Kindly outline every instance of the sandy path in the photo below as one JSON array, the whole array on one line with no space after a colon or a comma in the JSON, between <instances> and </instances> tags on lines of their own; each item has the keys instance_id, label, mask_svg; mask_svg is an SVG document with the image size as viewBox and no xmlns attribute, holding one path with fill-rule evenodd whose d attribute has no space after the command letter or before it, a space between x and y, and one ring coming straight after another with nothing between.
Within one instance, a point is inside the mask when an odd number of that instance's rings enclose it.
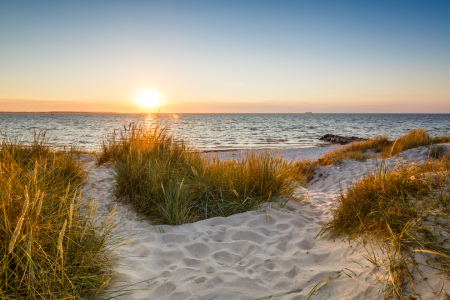
<instances>
[{"instance_id":1,"label":"sandy path","mask_svg":"<svg viewBox=\"0 0 450 300\"><path fill-rule=\"evenodd\" d=\"M263 211L250 211L225 218L219 217L180 226L154 226L143 220L122 203L117 205L117 220L122 224L121 228L127 236L134 236L133 241L120 249L124 256L117 267L122 282L131 283L139 282L135 287L139 291L126 299L255 299L272 295L282 294L271 299L306 299L315 287L330 282L313 294L310 299L383 299L381 280L385 271L372 265L365 257L368 253L361 247L344 241L331 239L326 236L317 237L318 229L329 220L334 198L354 180L359 178L376 167L376 160L369 160L364 163L346 161L339 167L320 167L308 189L300 187L296 192L297 201L292 200L283 208L268 208ZM82 159L88 171L88 180L84 188L86 195L97 200L99 213L108 213L116 203L112 193L113 171L111 166L96 166L93 156L83 155ZM390 160L391 165L426 159L427 150L423 147L402 154L399 158ZM305 152L289 154L299 160L305 156ZM322 154L310 150L314 157ZM224 157L228 157L233 153L225 152Z\"/></svg>"}]
</instances>

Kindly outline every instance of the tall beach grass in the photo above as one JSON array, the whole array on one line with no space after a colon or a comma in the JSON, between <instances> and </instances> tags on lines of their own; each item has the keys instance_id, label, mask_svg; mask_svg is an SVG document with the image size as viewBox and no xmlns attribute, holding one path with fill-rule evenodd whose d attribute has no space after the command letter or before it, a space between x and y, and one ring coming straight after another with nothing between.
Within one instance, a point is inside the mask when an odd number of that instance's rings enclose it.
<instances>
[{"instance_id":1,"label":"tall beach grass","mask_svg":"<svg viewBox=\"0 0 450 300\"><path fill-rule=\"evenodd\" d=\"M450 136L433 137L423 129L416 129L418 130L413 130L393 141L390 141L387 136L379 136L365 141L355 142L336 150L326 154L318 160L318 164L325 166L341 163L343 159L354 159L359 161L363 161L372 157L379 157L386 158L391 157L403 151L417 147L449 142L450 142Z\"/></svg>"},{"instance_id":2,"label":"tall beach grass","mask_svg":"<svg viewBox=\"0 0 450 300\"><path fill-rule=\"evenodd\" d=\"M380 164L376 172L369 174L360 180L355 182L348 188L347 192L340 195L337 201L332 220L323 228L323 232L330 232L347 235L354 239L364 236L363 243L369 241L384 250L388 259L387 266L389 281L385 296L389 299L413 299L417 296L413 290L418 280L427 281L427 276L423 272L424 267L433 269L441 276L444 283L450 281L450 249L448 245L450 212L448 208L450 204L450 162L447 156L438 161L430 161L422 165L400 166L394 169L389 169L385 164ZM441 290L436 293L436 297L445 296L445 291ZM377 259L373 258L372 262L376 263Z\"/></svg>"},{"instance_id":3,"label":"tall beach grass","mask_svg":"<svg viewBox=\"0 0 450 300\"><path fill-rule=\"evenodd\" d=\"M205 158L168 134L166 130L157 125L149 128L130 126L106 140L103 145L103 149L99 162L113 160L116 172L116 195L124 201L128 201L139 212L147 216L155 222L165 224L181 224L218 216L226 216L254 209L261 204L283 196L287 199L291 196L296 184L296 171L291 164L271 153L251 154L236 160L220 160L216 157Z\"/></svg>"},{"instance_id":4,"label":"tall beach grass","mask_svg":"<svg viewBox=\"0 0 450 300\"><path fill-rule=\"evenodd\" d=\"M55 151L46 145L45 134L35 134L34 141L27 146L18 140L11 140L5 137L1 140L0 149L0 299L72 299L91 298L98 292L105 287L113 275L110 269L112 257L107 249L111 242L110 235L114 225L106 222L100 223L94 221L95 206L85 210L88 216L81 212L81 192L80 187L84 177L83 170L71 154Z\"/></svg>"},{"instance_id":5,"label":"tall beach grass","mask_svg":"<svg viewBox=\"0 0 450 300\"><path fill-rule=\"evenodd\" d=\"M410 132L393 141L383 136L351 144L327 154L318 160L318 164L326 166L339 163L344 159L354 159L363 161L370 157L389 158L403 151L422 146L430 146L429 156L435 159L420 165L398 166L393 169L388 167L384 160L379 163L376 171L355 182L338 197L331 221L322 229L322 233L329 232L359 240L368 251L368 259L378 267L380 260L372 249L378 248L382 250L387 258L385 262L389 278L385 292L385 299L415 299L420 296L413 290L419 281L426 282L428 275L424 274L424 269L434 269L435 275L442 277L441 290L433 291L436 298L442 297L450 299L450 294L442 289L450 279L450 248L448 243L450 214L448 208L450 204L450 161L447 148L436 144L450 142L450 136L432 137L422 128Z\"/></svg>"}]
</instances>

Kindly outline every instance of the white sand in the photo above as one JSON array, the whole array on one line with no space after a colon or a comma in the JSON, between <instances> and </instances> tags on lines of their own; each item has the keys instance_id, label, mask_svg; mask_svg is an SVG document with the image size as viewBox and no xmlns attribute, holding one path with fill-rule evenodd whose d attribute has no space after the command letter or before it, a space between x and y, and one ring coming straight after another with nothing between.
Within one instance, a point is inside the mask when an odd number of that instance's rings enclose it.
<instances>
[{"instance_id":1,"label":"white sand","mask_svg":"<svg viewBox=\"0 0 450 300\"><path fill-rule=\"evenodd\" d=\"M113 179L112 166L95 166L93 156L83 155L83 160L89 173L87 182L84 188L86 195L98 200L98 212L107 213L117 204L117 220L126 236L134 236L133 241L119 249L124 256L120 261L116 271L122 274L117 280L127 284L138 283L133 288L139 291L123 298L130 299L253 299L280 294L270 299L305 299L312 293L311 299L383 299L383 282L386 278L386 270L382 267L376 267L367 260L368 253L361 245L323 236L317 236L320 227L330 219L334 198L353 181L376 168L376 160L372 159L363 163L345 160L342 166L320 167L308 189L300 187L295 194L299 200L290 200L285 208L268 208L263 211L253 211L235 215L225 218L219 217L180 226L153 226L130 210L126 205L116 203L112 193ZM424 161L428 152L425 147L410 150L387 162L391 165ZM279 151L285 158L299 160L303 158L316 159L331 148L304 149ZM219 156L223 158L236 157L240 152L220 152ZM428 284L438 291L443 281L428 280ZM436 299L431 290L422 295L422 299ZM374 249L375 255L382 261L383 253L378 249ZM316 293L314 289L322 286Z\"/></svg>"},{"instance_id":2,"label":"white sand","mask_svg":"<svg viewBox=\"0 0 450 300\"><path fill-rule=\"evenodd\" d=\"M326 153L339 148L344 147L341 145L330 145L332 146L324 147L301 148L295 149L285 149L263 150L250 150L248 149L244 150L222 151L216 151L202 153L205 157L218 155L222 159L226 159L237 158L243 155L249 154L253 151L254 153L269 152L274 153L282 157L286 160L291 161L289 160L298 161L304 159L312 160L316 160L322 156Z\"/></svg>"}]
</instances>

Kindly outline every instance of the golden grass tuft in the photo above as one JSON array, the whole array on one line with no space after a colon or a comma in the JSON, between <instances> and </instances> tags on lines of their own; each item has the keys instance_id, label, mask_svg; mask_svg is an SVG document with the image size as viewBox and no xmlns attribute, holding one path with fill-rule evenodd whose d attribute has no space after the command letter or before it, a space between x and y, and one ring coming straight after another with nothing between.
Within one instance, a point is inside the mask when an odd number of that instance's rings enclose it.
<instances>
[{"instance_id":1,"label":"golden grass tuft","mask_svg":"<svg viewBox=\"0 0 450 300\"><path fill-rule=\"evenodd\" d=\"M413 167L399 167L394 171L388 170L387 166L381 165L376 173L371 173L351 185L345 194L341 194L337 201L338 207L333 213L333 219L329 225L334 232L341 233L358 234L368 229L374 232L386 235L391 230L397 233L401 230L406 220L416 217L416 208L413 199L419 199L429 194L434 186L434 182L432 178L424 175L423 168Z\"/></svg>"},{"instance_id":2,"label":"golden grass tuft","mask_svg":"<svg viewBox=\"0 0 450 300\"><path fill-rule=\"evenodd\" d=\"M264 202L271 201L280 196L290 198L296 185L296 170L281 158L269 153L251 154L238 160L229 160L221 161L217 157L205 158L182 143L174 140L165 130L157 126L146 128L130 126L104 142L100 162L113 159L116 171L116 195L121 199L129 202L139 212L148 216L153 222L168 224L181 224L218 216L226 216L254 209Z\"/></svg>"},{"instance_id":3,"label":"golden grass tuft","mask_svg":"<svg viewBox=\"0 0 450 300\"><path fill-rule=\"evenodd\" d=\"M450 159L446 148L435 144L450 142L450 136L432 137L422 128L411 132L391 142L384 136L361 142L353 143L327 154L318 160L318 164L325 166L341 163L342 159L354 159L362 161L371 157L389 158L403 151L417 147L430 145L429 156L435 159L421 165L401 166L391 170L382 162L376 171L355 182L343 193L338 197L332 220L322 229L322 233L327 232L347 235L351 238L360 240L369 253L369 260L378 266L379 262L373 249L378 248L383 250L388 258L387 267L389 280L384 297L391 299L415 298L413 288L418 278L426 280L420 268L432 266L446 281L450 280L450 249L445 246L445 237L448 232L448 222L450 215L448 208L450 204ZM427 261L426 266L416 260Z\"/></svg>"},{"instance_id":4,"label":"golden grass tuft","mask_svg":"<svg viewBox=\"0 0 450 300\"><path fill-rule=\"evenodd\" d=\"M410 132L394 141L390 141L387 136L381 136L365 141L351 143L341 148L326 154L318 159L318 164L324 166L341 163L343 159L354 159L360 161L364 161L369 158L380 156L384 158L387 158L406 150L422 146L448 142L450 141L450 136L432 137L423 129L418 129L410 131ZM372 152L368 152L368 150L372 150Z\"/></svg>"},{"instance_id":5,"label":"golden grass tuft","mask_svg":"<svg viewBox=\"0 0 450 300\"><path fill-rule=\"evenodd\" d=\"M437 161L431 161L421 165L405 166L399 166L394 169L390 169L385 165L381 164L376 171L353 183L346 192L341 194L338 199L333 214L333 219L323 228L322 232L331 232L335 234L346 234L352 238L376 236L388 259L388 271L390 280L386 292L387 298L400 299L411 295L411 289L417 279L412 273L421 274L420 268L423 266L416 260L420 254L426 262L447 280L450 273L450 249L445 246L445 238L450 218L450 212L447 208L450 204L450 182L449 178L450 165L448 159Z\"/></svg>"},{"instance_id":6,"label":"golden grass tuft","mask_svg":"<svg viewBox=\"0 0 450 300\"><path fill-rule=\"evenodd\" d=\"M417 129L410 132L394 141L393 145L389 151L385 150L386 151L385 156L391 156L399 153L406 150L422 146L448 142L450 141L450 136L432 137L423 129Z\"/></svg>"},{"instance_id":7,"label":"golden grass tuft","mask_svg":"<svg viewBox=\"0 0 450 300\"><path fill-rule=\"evenodd\" d=\"M324 166L328 166L333 164L337 164L341 163L343 159L354 159L360 161L364 161L374 155L367 153L368 150L372 150L376 153L380 153L389 147L393 143L388 140L387 136L381 136L365 141L353 142L341 148L328 153L323 156L318 160L318 164Z\"/></svg>"},{"instance_id":8,"label":"golden grass tuft","mask_svg":"<svg viewBox=\"0 0 450 300\"><path fill-rule=\"evenodd\" d=\"M112 229L113 225L104 223L94 225L93 215L86 219L80 211L81 207L79 187L83 180L83 171L72 155L54 151L46 146L45 134L37 134L31 145L24 145L20 141L4 138L0 145L0 299L77 299L85 297L92 297L100 286L111 278L110 263L112 258L106 247L110 242L109 234L99 233Z\"/></svg>"},{"instance_id":9,"label":"golden grass tuft","mask_svg":"<svg viewBox=\"0 0 450 300\"><path fill-rule=\"evenodd\" d=\"M305 159L300 161L293 163L294 175L297 180L303 185L307 184L312 178L313 175L317 168L317 162Z\"/></svg>"}]
</instances>

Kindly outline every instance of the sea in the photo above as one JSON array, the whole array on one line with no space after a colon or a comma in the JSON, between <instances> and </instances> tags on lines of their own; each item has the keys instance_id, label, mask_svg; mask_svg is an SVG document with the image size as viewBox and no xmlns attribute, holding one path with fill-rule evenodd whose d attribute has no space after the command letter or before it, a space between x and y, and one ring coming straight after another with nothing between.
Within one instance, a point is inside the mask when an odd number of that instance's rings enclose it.
<instances>
[{"instance_id":1,"label":"sea","mask_svg":"<svg viewBox=\"0 0 450 300\"><path fill-rule=\"evenodd\" d=\"M35 133L45 133L49 144L59 148L73 147L84 151L97 151L101 149L101 141L131 124L142 126L150 126L157 123L168 131L175 139L184 141L194 149L205 151L214 151L240 149L305 148L326 146L331 144L318 139L326 133L367 138L384 135L394 139L414 129L424 128L433 136L450 134L450 114L319 114L313 113L291 114L135 114L91 113L0 113L0 131L2 138L20 140L26 143L32 140Z\"/></svg>"}]
</instances>

